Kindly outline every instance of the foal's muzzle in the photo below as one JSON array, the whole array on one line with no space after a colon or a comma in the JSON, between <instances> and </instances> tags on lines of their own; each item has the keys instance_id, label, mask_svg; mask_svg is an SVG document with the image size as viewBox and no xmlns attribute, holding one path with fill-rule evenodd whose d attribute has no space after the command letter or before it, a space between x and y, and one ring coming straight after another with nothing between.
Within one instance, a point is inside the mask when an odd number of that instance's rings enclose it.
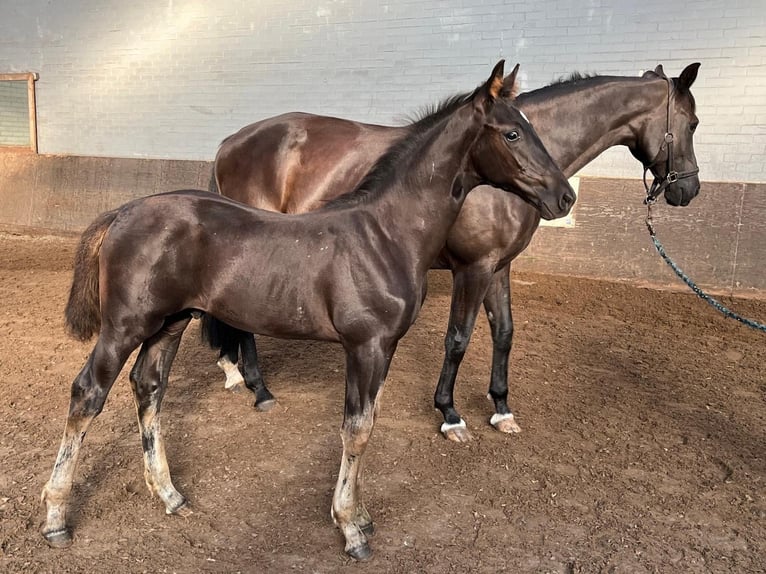
<instances>
[{"instance_id":1,"label":"foal's muzzle","mask_svg":"<svg viewBox=\"0 0 766 574\"><path fill-rule=\"evenodd\" d=\"M572 188L566 180L554 187L548 187L547 193L541 197L538 207L541 213L542 219L551 220L563 217L568 214L575 202L576 196Z\"/></svg>"}]
</instances>

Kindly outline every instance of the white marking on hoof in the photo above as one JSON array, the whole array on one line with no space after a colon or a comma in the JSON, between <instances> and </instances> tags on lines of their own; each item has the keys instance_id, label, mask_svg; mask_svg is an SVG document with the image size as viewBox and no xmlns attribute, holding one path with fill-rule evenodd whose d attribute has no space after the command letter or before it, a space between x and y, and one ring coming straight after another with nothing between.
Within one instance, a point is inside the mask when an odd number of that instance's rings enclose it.
<instances>
[{"instance_id":1,"label":"white marking on hoof","mask_svg":"<svg viewBox=\"0 0 766 574\"><path fill-rule=\"evenodd\" d=\"M467 427L466 422L462 419L457 423L449 424L445 422L441 425L440 430L445 436L449 431L457 429L466 429Z\"/></svg>"},{"instance_id":2,"label":"white marking on hoof","mask_svg":"<svg viewBox=\"0 0 766 574\"><path fill-rule=\"evenodd\" d=\"M502 414L496 413L490 418L490 424L498 430L498 431L506 433L517 433L521 432L521 428L515 421L513 413Z\"/></svg>"},{"instance_id":3,"label":"white marking on hoof","mask_svg":"<svg viewBox=\"0 0 766 574\"><path fill-rule=\"evenodd\" d=\"M228 358L222 357L217 361L217 365L223 370L226 376L225 388L229 390L240 385L244 385L245 382L236 364L232 363Z\"/></svg>"}]
</instances>

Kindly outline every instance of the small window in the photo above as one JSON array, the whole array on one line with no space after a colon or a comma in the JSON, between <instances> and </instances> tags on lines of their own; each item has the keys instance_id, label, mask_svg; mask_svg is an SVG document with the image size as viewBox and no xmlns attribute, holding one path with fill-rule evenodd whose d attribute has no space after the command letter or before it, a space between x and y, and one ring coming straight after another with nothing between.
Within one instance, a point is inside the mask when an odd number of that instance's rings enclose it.
<instances>
[{"instance_id":1,"label":"small window","mask_svg":"<svg viewBox=\"0 0 766 574\"><path fill-rule=\"evenodd\" d=\"M36 109L35 104L35 82L38 78L37 73L23 73L19 74L0 74L0 149L27 149L37 153Z\"/></svg>"}]
</instances>

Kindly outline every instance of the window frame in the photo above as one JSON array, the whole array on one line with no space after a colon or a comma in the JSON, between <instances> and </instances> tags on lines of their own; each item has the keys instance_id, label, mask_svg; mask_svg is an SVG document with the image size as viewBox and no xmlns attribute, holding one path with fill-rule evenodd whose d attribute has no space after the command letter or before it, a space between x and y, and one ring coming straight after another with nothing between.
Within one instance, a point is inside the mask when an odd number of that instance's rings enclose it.
<instances>
[{"instance_id":1,"label":"window frame","mask_svg":"<svg viewBox=\"0 0 766 574\"><path fill-rule=\"evenodd\" d=\"M35 83L39 78L39 74L35 72L28 72L24 73L0 73L0 81L27 81L28 107L28 113L30 136L30 142L29 146L17 146L0 144L0 151L30 151L36 154L38 151L36 110Z\"/></svg>"}]
</instances>

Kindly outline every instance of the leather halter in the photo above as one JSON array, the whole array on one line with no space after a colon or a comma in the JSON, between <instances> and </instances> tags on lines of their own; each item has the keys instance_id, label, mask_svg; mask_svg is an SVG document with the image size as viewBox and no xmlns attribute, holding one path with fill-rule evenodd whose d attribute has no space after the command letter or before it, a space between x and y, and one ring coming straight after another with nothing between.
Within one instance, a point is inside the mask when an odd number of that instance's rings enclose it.
<instances>
[{"instance_id":1,"label":"leather halter","mask_svg":"<svg viewBox=\"0 0 766 574\"><path fill-rule=\"evenodd\" d=\"M645 204L649 204L654 203L657 199L667 188L670 185L681 179L684 179L696 175L699 171L698 167L685 172L678 172L673 169L673 150L674 136L670 129L670 122L671 79L664 77L667 83L667 89L666 130L663 141L653 161L644 167L643 180L646 192ZM667 174L664 178L654 177L651 187L647 184L646 177L649 170L660 161L659 158L665 148L667 148L666 162Z\"/></svg>"}]
</instances>

